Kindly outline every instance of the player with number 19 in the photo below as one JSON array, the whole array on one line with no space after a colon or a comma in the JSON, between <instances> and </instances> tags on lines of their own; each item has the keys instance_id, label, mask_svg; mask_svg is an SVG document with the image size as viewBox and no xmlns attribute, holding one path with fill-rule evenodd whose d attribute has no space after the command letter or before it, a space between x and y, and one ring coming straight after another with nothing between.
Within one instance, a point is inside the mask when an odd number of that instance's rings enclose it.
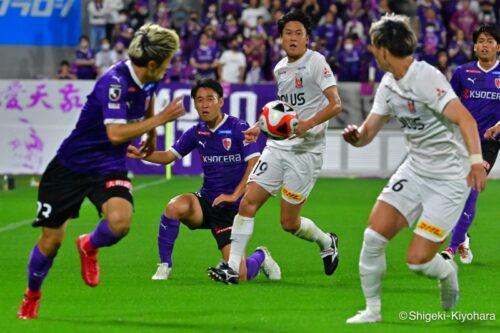
<instances>
[{"instance_id":1,"label":"player with number 19","mask_svg":"<svg viewBox=\"0 0 500 333\"><path fill-rule=\"evenodd\" d=\"M209 274L214 280L226 283L238 283L236 279L231 279L237 272L247 244L253 232L254 222L256 213L269 198L281 192L281 201L280 222L283 229L297 237L315 243L319 246L325 274L332 275L338 267L337 235L323 231L310 219L301 215L301 210L315 183L321 169L326 143L325 137L328 120L341 112L341 103L337 90L335 77L325 59L322 55L307 48L311 32L311 19L303 11L295 10L284 15L278 22L278 28L286 56L276 65L274 72L278 87L278 98L292 105L298 116L299 121L294 137L284 140L268 140L267 145L249 178L248 188L241 202L233 224L229 262L220 268L209 268ZM261 131L257 123L251 128L244 132L247 142L254 142Z\"/></svg>"},{"instance_id":2,"label":"player with number 19","mask_svg":"<svg viewBox=\"0 0 500 333\"><path fill-rule=\"evenodd\" d=\"M446 78L436 69L425 62L416 60L412 57L416 47L416 37L410 25L408 17L397 15L387 15L371 25L370 34L375 58L380 68L386 72L378 88L370 114L360 127L350 125L344 130L343 137L351 145L359 147L369 144L387 121L393 116L400 120L408 144L408 156L391 178L379 196L372 210L364 236L359 262L360 277L367 308L346 321L351 324L381 322L381 292L382 278L386 270L385 249L389 241L405 227L412 227L416 220L414 232L407 254L406 264L413 272L438 280L441 294L441 304L444 310L450 310L457 304L459 291L457 266L452 261L446 260L437 253L442 242L452 230L465 204L470 186L479 191L484 189L486 178L482 167L481 147L475 121L457 97Z\"/></svg>"}]
</instances>

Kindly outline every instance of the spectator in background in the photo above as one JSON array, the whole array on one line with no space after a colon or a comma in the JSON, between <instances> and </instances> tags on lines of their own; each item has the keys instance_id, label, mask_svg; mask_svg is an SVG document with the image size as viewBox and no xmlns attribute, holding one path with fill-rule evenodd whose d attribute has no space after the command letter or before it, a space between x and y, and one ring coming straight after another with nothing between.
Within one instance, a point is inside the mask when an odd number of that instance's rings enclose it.
<instances>
[{"instance_id":1,"label":"spectator in background","mask_svg":"<svg viewBox=\"0 0 500 333\"><path fill-rule=\"evenodd\" d=\"M224 83L243 83L246 67L247 62L246 58L244 54L240 49L240 43L238 38L234 38L230 43L230 49L223 52L219 60L218 73L220 81Z\"/></svg>"},{"instance_id":2,"label":"spectator in background","mask_svg":"<svg viewBox=\"0 0 500 333\"><path fill-rule=\"evenodd\" d=\"M171 0L167 2L167 6L171 22L171 27L176 30L180 30L181 28L188 20L191 10L185 3L184 0Z\"/></svg>"},{"instance_id":3,"label":"spectator in background","mask_svg":"<svg viewBox=\"0 0 500 333\"><path fill-rule=\"evenodd\" d=\"M372 10L370 14L370 21L375 21L379 19L383 16L387 14L392 12L392 11L389 5L389 0L378 0L380 1L376 1L375 5L372 8Z\"/></svg>"},{"instance_id":4,"label":"spectator in background","mask_svg":"<svg viewBox=\"0 0 500 333\"><path fill-rule=\"evenodd\" d=\"M241 31L236 19L233 14L228 14L225 19L225 22L222 27L223 35L221 39L222 44L225 48L229 48L229 41L231 40L238 35Z\"/></svg>"},{"instance_id":5,"label":"spectator in background","mask_svg":"<svg viewBox=\"0 0 500 333\"><path fill-rule=\"evenodd\" d=\"M445 47L438 32L436 32L435 28L432 24L425 26L425 31L420 38L418 43L420 51L418 53L419 60L423 60L434 66L437 64L437 52L441 49Z\"/></svg>"},{"instance_id":6,"label":"spectator in background","mask_svg":"<svg viewBox=\"0 0 500 333\"><path fill-rule=\"evenodd\" d=\"M106 18L108 13L106 9L103 4L103 0L90 0L87 7L89 22L89 26L90 46L92 49L97 50L101 39L106 37L106 27L105 29L106 22Z\"/></svg>"},{"instance_id":7,"label":"spectator in background","mask_svg":"<svg viewBox=\"0 0 500 333\"><path fill-rule=\"evenodd\" d=\"M80 43L78 48L75 52L75 65L77 66L77 70L76 74L78 79L96 79L95 60L95 54L93 50L89 46L89 37L83 34L80 38Z\"/></svg>"},{"instance_id":8,"label":"spectator in background","mask_svg":"<svg viewBox=\"0 0 500 333\"><path fill-rule=\"evenodd\" d=\"M452 67L450 65L449 59L446 51L440 51L438 54L436 67L440 72L444 74L448 81L450 81L452 77L453 73Z\"/></svg>"},{"instance_id":9,"label":"spectator in background","mask_svg":"<svg viewBox=\"0 0 500 333\"><path fill-rule=\"evenodd\" d=\"M251 65L246 74L246 76L245 83L250 85L254 84L261 83L263 79L262 72L262 68L258 61L254 59L251 63Z\"/></svg>"},{"instance_id":10,"label":"spectator in background","mask_svg":"<svg viewBox=\"0 0 500 333\"><path fill-rule=\"evenodd\" d=\"M116 54L116 61L118 61L129 58L128 57L127 53L127 49L125 46L122 42L116 42L114 46L114 50Z\"/></svg>"},{"instance_id":11,"label":"spectator in background","mask_svg":"<svg viewBox=\"0 0 500 333\"><path fill-rule=\"evenodd\" d=\"M331 9L325 13L323 23L318 26L316 30L317 37L320 38L325 39L327 44L326 46L336 54L342 46L342 26L336 23L334 14Z\"/></svg>"},{"instance_id":12,"label":"spectator in background","mask_svg":"<svg viewBox=\"0 0 500 333\"><path fill-rule=\"evenodd\" d=\"M318 4L318 0L305 0L302 5L302 10L312 18L313 23L313 27L315 27L322 14L321 11L320 5Z\"/></svg>"},{"instance_id":13,"label":"spectator in background","mask_svg":"<svg viewBox=\"0 0 500 333\"><path fill-rule=\"evenodd\" d=\"M169 28L170 24L169 15L166 3L162 1L157 3L157 8L153 18L156 23L161 26L165 28Z\"/></svg>"},{"instance_id":14,"label":"spectator in background","mask_svg":"<svg viewBox=\"0 0 500 333\"><path fill-rule=\"evenodd\" d=\"M147 1L147 0L143 1L136 1L135 4L134 9L130 14L130 24L133 30L134 31L138 30L141 26L145 24L149 17L149 5Z\"/></svg>"},{"instance_id":15,"label":"spectator in background","mask_svg":"<svg viewBox=\"0 0 500 333\"><path fill-rule=\"evenodd\" d=\"M449 26L452 31L456 33L458 30L462 30L464 33L465 39L470 40L472 37L472 33L474 29L478 24L478 20L477 16L475 12L471 10L470 5L470 0L462 0L461 2L462 8L456 11L451 18L450 24Z\"/></svg>"},{"instance_id":16,"label":"spectator in background","mask_svg":"<svg viewBox=\"0 0 500 333\"><path fill-rule=\"evenodd\" d=\"M241 22L240 22L243 27L243 34L245 38L250 37L251 29L256 27L258 17L261 16L266 23L270 21L271 17L268 11L265 7L261 5L259 0L249 0L249 7L243 10L241 18Z\"/></svg>"},{"instance_id":17,"label":"spectator in background","mask_svg":"<svg viewBox=\"0 0 500 333\"><path fill-rule=\"evenodd\" d=\"M250 38L246 39L243 44L243 50L245 54L247 62L251 64L255 59L259 64L261 66L263 66L266 58L266 44L263 33L257 31L255 27L251 31Z\"/></svg>"},{"instance_id":18,"label":"spectator in background","mask_svg":"<svg viewBox=\"0 0 500 333\"><path fill-rule=\"evenodd\" d=\"M53 79L60 80L76 80L77 78L75 75L70 72L70 64L67 60L63 60L60 64L59 69L57 73L53 78Z\"/></svg>"},{"instance_id":19,"label":"spectator in background","mask_svg":"<svg viewBox=\"0 0 500 333\"><path fill-rule=\"evenodd\" d=\"M129 16L129 12L126 10L120 10L120 19L121 23L118 26L114 34L112 39L109 39L115 44L119 42L123 44L126 49L129 45L133 36L134 30L130 23Z\"/></svg>"},{"instance_id":20,"label":"spectator in background","mask_svg":"<svg viewBox=\"0 0 500 333\"><path fill-rule=\"evenodd\" d=\"M471 60L472 58L472 50L473 46L471 42L465 39L464 32L461 30L457 30L455 35L450 41L448 49L448 55L451 63L453 67L461 65Z\"/></svg>"},{"instance_id":21,"label":"spectator in background","mask_svg":"<svg viewBox=\"0 0 500 333\"><path fill-rule=\"evenodd\" d=\"M354 40L353 36L347 36L344 41L343 45L343 49L339 51L337 59L340 64L341 64L338 69L338 81L360 81L360 72L362 56L362 51L354 46Z\"/></svg>"},{"instance_id":22,"label":"spectator in background","mask_svg":"<svg viewBox=\"0 0 500 333\"><path fill-rule=\"evenodd\" d=\"M195 77L193 68L186 62L182 54L182 52L179 48L175 54L172 60L170 65L167 70L164 80L165 83L178 82L185 83L189 83L190 81L194 81Z\"/></svg>"},{"instance_id":23,"label":"spectator in background","mask_svg":"<svg viewBox=\"0 0 500 333\"><path fill-rule=\"evenodd\" d=\"M496 24L498 21L495 15L494 6L494 0L484 0L480 1L480 11L478 15L478 20L480 25L492 24Z\"/></svg>"},{"instance_id":24,"label":"spectator in background","mask_svg":"<svg viewBox=\"0 0 500 333\"><path fill-rule=\"evenodd\" d=\"M209 46L209 36L204 32L200 34L199 42L199 46L195 49L191 55L190 62L191 66L196 70L196 78L200 79L201 77L216 79L217 77L217 72L218 60L219 54L217 49Z\"/></svg>"},{"instance_id":25,"label":"spectator in background","mask_svg":"<svg viewBox=\"0 0 500 333\"><path fill-rule=\"evenodd\" d=\"M112 65L118 61L116 51L111 49L110 41L106 38L103 38L101 41L100 51L96 55L96 60L97 78L101 77Z\"/></svg>"},{"instance_id":26,"label":"spectator in background","mask_svg":"<svg viewBox=\"0 0 500 333\"><path fill-rule=\"evenodd\" d=\"M421 35L424 35L426 32L426 28L430 26L434 27L434 34L438 36L440 41L440 47L444 47L447 42L447 32L445 27L441 19L435 9L432 6L425 9L424 13L424 17L421 23Z\"/></svg>"},{"instance_id":27,"label":"spectator in background","mask_svg":"<svg viewBox=\"0 0 500 333\"><path fill-rule=\"evenodd\" d=\"M242 5L241 0L222 0L220 7L221 17L225 17L230 14L236 19L238 19L240 14L242 11Z\"/></svg>"},{"instance_id":28,"label":"spectator in background","mask_svg":"<svg viewBox=\"0 0 500 333\"><path fill-rule=\"evenodd\" d=\"M124 9L124 4L123 0L103 0L107 12L106 19L106 26L105 24L106 32L106 37L110 42L117 33L119 29L121 23L125 22L124 17L120 16L120 11ZM97 50L97 48L94 49Z\"/></svg>"}]
</instances>

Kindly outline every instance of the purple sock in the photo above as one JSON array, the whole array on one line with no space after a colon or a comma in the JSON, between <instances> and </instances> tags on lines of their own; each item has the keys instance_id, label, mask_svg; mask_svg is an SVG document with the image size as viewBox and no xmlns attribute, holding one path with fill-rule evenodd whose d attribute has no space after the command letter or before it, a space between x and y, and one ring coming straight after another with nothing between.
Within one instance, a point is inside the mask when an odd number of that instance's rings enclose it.
<instances>
[{"instance_id":1,"label":"purple sock","mask_svg":"<svg viewBox=\"0 0 500 333\"><path fill-rule=\"evenodd\" d=\"M111 246L118 242L118 241L124 237L124 235L117 235L113 233L110 229L107 220L102 220L96 228L90 235L90 243L94 248L98 248L107 246Z\"/></svg>"},{"instance_id":2,"label":"purple sock","mask_svg":"<svg viewBox=\"0 0 500 333\"><path fill-rule=\"evenodd\" d=\"M54 257L44 256L40 251L36 244L31 253L28 266L28 286L30 290L34 292L39 291L44 280L46 276L54 261Z\"/></svg>"},{"instance_id":3,"label":"purple sock","mask_svg":"<svg viewBox=\"0 0 500 333\"><path fill-rule=\"evenodd\" d=\"M256 277L263 262L265 258L265 256L264 252L260 250L256 250L252 255L247 258L246 257L247 275L247 280L251 280L255 277Z\"/></svg>"},{"instance_id":4,"label":"purple sock","mask_svg":"<svg viewBox=\"0 0 500 333\"><path fill-rule=\"evenodd\" d=\"M160 261L163 263L168 263L170 268L172 266L172 254L176 239L178 237L180 225L180 221L178 220L170 219L163 214L162 215L160 221L158 235L158 246Z\"/></svg>"},{"instance_id":5,"label":"purple sock","mask_svg":"<svg viewBox=\"0 0 500 333\"><path fill-rule=\"evenodd\" d=\"M473 221L475 215L477 199L478 199L478 191L472 190L467 200L463 211L461 215L459 220L454 228L450 244L448 246L452 248L455 253L457 248L460 243L464 242L466 234Z\"/></svg>"}]
</instances>

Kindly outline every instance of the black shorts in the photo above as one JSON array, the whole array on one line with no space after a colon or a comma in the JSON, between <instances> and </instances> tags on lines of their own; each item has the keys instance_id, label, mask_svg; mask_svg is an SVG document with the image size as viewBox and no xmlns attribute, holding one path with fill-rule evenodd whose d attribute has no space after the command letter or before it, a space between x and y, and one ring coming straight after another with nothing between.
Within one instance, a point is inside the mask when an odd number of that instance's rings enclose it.
<instances>
[{"instance_id":1,"label":"black shorts","mask_svg":"<svg viewBox=\"0 0 500 333\"><path fill-rule=\"evenodd\" d=\"M203 214L203 221L201 227L191 228L189 229L210 229L217 243L218 249L222 249L225 246L231 243L230 239L233 222L237 211L230 209L217 206L213 207L210 201L198 192L194 192L195 196L198 198Z\"/></svg>"},{"instance_id":2,"label":"black shorts","mask_svg":"<svg viewBox=\"0 0 500 333\"><path fill-rule=\"evenodd\" d=\"M131 191L132 186L130 180L127 176L127 172L120 172L104 175L88 175L75 172L63 166L56 156L49 164L42 176L38 192L37 213L37 217L32 227L39 227L58 228L68 219L78 217L80 208L85 197L88 197L97 209L100 217L102 214L102 206L110 197L118 197L126 199L133 205L133 199Z\"/></svg>"},{"instance_id":3,"label":"black shorts","mask_svg":"<svg viewBox=\"0 0 500 333\"><path fill-rule=\"evenodd\" d=\"M483 164L487 173L488 174L489 174L495 163L497 158L500 147L500 142L498 141L482 141L481 144L483 159L486 163L483 162Z\"/></svg>"}]
</instances>

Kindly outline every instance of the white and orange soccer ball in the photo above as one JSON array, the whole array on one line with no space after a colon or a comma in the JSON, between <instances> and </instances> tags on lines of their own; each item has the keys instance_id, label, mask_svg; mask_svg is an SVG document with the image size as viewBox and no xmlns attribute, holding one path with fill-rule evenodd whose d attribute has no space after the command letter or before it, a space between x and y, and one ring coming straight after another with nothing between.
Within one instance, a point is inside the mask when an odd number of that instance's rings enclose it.
<instances>
[{"instance_id":1,"label":"white and orange soccer ball","mask_svg":"<svg viewBox=\"0 0 500 333\"><path fill-rule=\"evenodd\" d=\"M265 104L259 117L259 126L262 132L269 138L276 140L282 140L287 138L294 134L299 122L297 115L293 108L290 104L279 100L275 100Z\"/></svg>"}]
</instances>

